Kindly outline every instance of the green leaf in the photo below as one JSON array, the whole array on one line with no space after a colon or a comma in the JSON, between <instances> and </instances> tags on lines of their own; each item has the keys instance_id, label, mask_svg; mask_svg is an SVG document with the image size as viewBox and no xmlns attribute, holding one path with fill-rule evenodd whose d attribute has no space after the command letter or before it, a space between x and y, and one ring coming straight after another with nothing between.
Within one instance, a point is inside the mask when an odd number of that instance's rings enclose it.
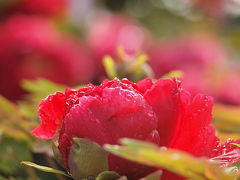
<instances>
[{"instance_id":1,"label":"green leaf","mask_svg":"<svg viewBox=\"0 0 240 180\"><path fill-rule=\"evenodd\" d=\"M162 78L182 78L184 76L184 72L180 70L174 70L176 71L171 71L163 76Z\"/></svg>"},{"instance_id":2,"label":"green leaf","mask_svg":"<svg viewBox=\"0 0 240 180\"><path fill-rule=\"evenodd\" d=\"M4 97L2 96L0 96L0 117L4 114L10 114L17 113L17 109L16 105L11 102Z\"/></svg>"},{"instance_id":3,"label":"green leaf","mask_svg":"<svg viewBox=\"0 0 240 180\"><path fill-rule=\"evenodd\" d=\"M120 175L117 173L113 171L105 171L103 172L102 172L97 176L95 180L115 180L120 178Z\"/></svg>"},{"instance_id":4,"label":"green leaf","mask_svg":"<svg viewBox=\"0 0 240 180\"><path fill-rule=\"evenodd\" d=\"M21 164L35 168L41 171L50 173L59 174L66 176L71 178L71 176L62 171L54 169L49 167L38 165L34 163L30 162L22 161Z\"/></svg>"},{"instance_id":5,"label":"green leaf","mask_svg":"<svg viewBox=\"0 0 240 180\"><path fill-rule=\"evenodd\" d=\"M0 96L0 132L4 134L19 140L25 140L30 141L31 139L30 135L28 132L28 130L30 130L32 126L31 127L32 124L22 116L20 112L18 107L14 104L2 96Z\"/></svg>"},{"instance_id":6,"label":"green leaf","mask_svg":"<svg viewBox=\"0 0 240 180\"><path fill-rule=\"evenodd\" d=\"M163 168L179 175L190 179L199 180L236 180L237 174L227 174L222 170L214 164L204 158L197 158L187 153L180 151L171 149L161 148L153 144L145 142L135 140L127 139L122 139L120 143L124 146L114 145L105 145L105 149L109 151L114 154L132 161L159 168Z\"/></svg>"},{"instance_id":7,"label":"green leaf","mask_svg":"<svg viewBox=\"0 0 240 180\"><path fill-rule=\"evenodd\" d=\"M48 92L53 91L53 92L61 90L64 90L65 88L65 86L55 83L43 78L40 78L36 80L23 80L21 84L24 89L30 92ZM42 88L44 89L41 89Z\"/></svg>"},{"instance_id":8,"label":"green leaf","mask_svg":"<svg viewBox=\"0 0 240 180\"><path fill-rule=\"evenodd\" d=\"M95 177L99 174L104 171L108 171L108 152L105 151L102 147L95 143L86 139L82 138L74 138L75 143L72 147L70 153L68 163L70 171L71 175L72 174L73 178L78 180L84 179L90 176Z\"/></svg>"},{"instance_id":9,"label":"green leaf","mask_svg":"<svg viewBox=\"0 0 240 180\"><path fill-rule=\"evenodd\" d=\"M127 71L127 75L128 74L132 75L130 76L132 81L136 82L143 79L147 77L153 77L153 72L151 68L146 62L148 61L149 57L145 54L139 53L141 54L136 55L136 57L132 57L134 58L131 60L132 65L130 64L131 67L128 73Z\"/></svg>"},{"instance_id":10,"label":"green leaf","mask_svg":"<svg viewBox=\"0 0 240 180\"><path fill-rule=\"evenodd\" d=\"M214 123L218 130L225 132L232 133L236 133L240 134L240 113L240 107L236 106L232 106L220 104L215 104L214 107L213 115L214 117Z\"/></svg>"},{"instance_id":11,"label":"green leaf","mask_svg":"<svg viewBox=\"0 0 240 180\"><path fill-rule=\"evenodd\" d=\"M115 69L115 63L113 59L109 56L104 56L103 60L103 64L107 74L110 79L112 79L116 77L117 77L117 73Z\"/></svg>"},{"instance_id":12,"label":"green leaf","mask_svg":"<svg viewBox=\"0 0 240 180\"><path fill-rule=\"evenodd\" d=\"M21 82L21 86L27 91L30 92L30 96L29 98L35 97L34 102L35 100L38 104L40 100L44 98L50 94L51 94L57 91L65 91L66 87L62 85L58 84L55 83L45 79L41 78L40 78L36 80L24 80Z\"/></svg>"},{"instance_id":13,"label":"green leaf","mask_svg":"<svg viewBox=\"0 0 240 180\"><path fill-rule=\"evenodd\" d=\"M240 147L240 144L235 143L231 143L231 144L236 146L239 147Z\"/></svg>"},{"instance_id":14,"label":"green leaf","mask_svg":"<svg viewBox=\"0 0 240 180\"><path fill-rule=\"evenodd\" d=\"M141 71L141 69L144 63L146 63L146 60L147 62L149 57L145 54L140 54L136 59L132 67L135 72Z\"/></svg>"},{"instance_id":15,"label":"green leaf","mask_svg":"<svg viewBox=\"0 0 240 180\"><path fill-rule=\"evenodd\" d=\"M30 148L27 142L26 141L18 140L14 139L13 137L9 137L5 135L1 135L0 140L0 152L1 156L0 161L0 174L3 174L7 176L16 175L22 176L26 175L26 172L22 170L22 168L20 164L18 163L21 162L23 160L27 160L31 161L32 159Z\"/></svg>"}]
</instances>

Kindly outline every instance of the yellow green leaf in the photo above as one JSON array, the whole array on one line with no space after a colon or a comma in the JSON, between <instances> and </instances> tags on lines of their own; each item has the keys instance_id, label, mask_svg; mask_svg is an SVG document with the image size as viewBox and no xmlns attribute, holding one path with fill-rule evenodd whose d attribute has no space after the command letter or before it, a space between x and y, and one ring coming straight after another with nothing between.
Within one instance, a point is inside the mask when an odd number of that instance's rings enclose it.
<instances>
[{"instance_id":1,"label":"yellow green leaf","mask_svg":"<svg viewBox=\"0 0 240 180\"><path fill-rule=\"evenodd\" d=\"M240 147L240 144L234 143L230 143L238 147Z\"/></svg>"},{"instance_id":2,"label":"yellow green leaf","mask_svg":"<svg viewBox=\"0 0 240 180\"><path fill-rule=\"evenodd\" d=\"M18 107L13 103L8 100L2 96L0 96L0 132L1 132L6 135L7 135L16 139L29 140L30 136L28 132L27 131L31 125L21 114Z\"/></svg>"},{"instance_id":3,"label":"yellow green leaf","mask_svg":"<svg viewBox=\"0 0 240 180\"><path fill-rule=\"evenodd\" d=\"M214 123L218 130L225 132L234 133L240 133L240 107L238 106L233 106L221 104L215 104L214 107L213 115L214 117Z\"/></svg>"},{"instance_id":4,"label":"yellow green leaf","mask_svg":"<svg viewBox=\"0 0 240 180\"><path fill-rule=\"evenodd\" d=\"M30 162L22 161L21 164L32 167L41 171L51 173L60 174L71 178L71 176L67 174L63 171L62 171L48 167L44 166L41 166L37 164Z\"/></svg>"},{"instance_id":5,"label":"yellow green leaf","mask_svg":"<svg viewBox=\"0 0 240 180\"><path fill-rule=\"evenodd\" d=\"M117 77L117 73L115 69L115 63L113 59L109 56L104 56L103 60L103 64L105 68L107 74L109 78L113 79L113 78Z\"/></svg>"},{"instance_id":6,"label":"yellow green leaf","mask_svg":"<svg viewBox=\"0 0 240 180\"><path fill-rule=\"evenodd\" d=\"M105 145L105 149L109 151L114 154L132 161L159 168L163 168L167 170L189 179L198 180L235 180L237 176L236 174L227 174L217 166L205 158L197 158L185 152L180 151L171 149L161 148L155 145L140 141L128 139L122 139L121 142L122 146L116 145Z\"/></svg>"},{"instance_id":7,"label":"yellow green leaf","mask_svg":"<svg viewBox=\"0 0 240 180\"><path fill-rule=\"evenodd\" d=\"M174 70L176 71L171 71L163 76L162 78L182 78L184 76L184 72L180 70Z\"/></svg>"}]
</instances>

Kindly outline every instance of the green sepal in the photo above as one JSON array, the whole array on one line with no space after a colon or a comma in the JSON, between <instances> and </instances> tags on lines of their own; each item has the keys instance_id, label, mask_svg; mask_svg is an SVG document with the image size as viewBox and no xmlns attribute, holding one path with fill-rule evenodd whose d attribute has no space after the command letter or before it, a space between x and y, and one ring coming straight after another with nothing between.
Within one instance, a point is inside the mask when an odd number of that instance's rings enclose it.
<instances>
[{"instance_id":1,"label":"green sepal","mask_svg":"<svg viewBox=\"0 0 240 180\"><path fill-rule=\"evenodd\" d=\"M97 176L95 180L118 180L121 176L117 173L113 171L106 171L102 172Z\"/></svg>"},{"instance_id":2,"label":"green sepal","mask_svg":"<svg viewBox=\"0 0 240 180\"><path fill-rule=\"evenodd\" d=\"M89 179L88 177L96 178L100 173L104 171L108 171L108 154L101 146L94 142L81 138L74 138L75 143L72 147L69 155L68 164L69 169L74 179L79 180L85 179Z\"/></svg>"}]
</instances>

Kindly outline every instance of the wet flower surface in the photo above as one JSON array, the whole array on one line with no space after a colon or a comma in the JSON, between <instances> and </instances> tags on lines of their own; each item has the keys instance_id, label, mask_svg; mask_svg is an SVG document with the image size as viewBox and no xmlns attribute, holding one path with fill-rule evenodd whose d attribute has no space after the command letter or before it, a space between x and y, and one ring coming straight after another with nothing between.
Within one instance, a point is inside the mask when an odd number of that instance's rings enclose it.
<instances>
[{"instance_id":1,"label":"wet flower surface","mask_svg":"<svg viewBox=\"0 0 240 180\"><path fill-rule=\"evenodd\" d=\"M155 82L149 78L135 84L125 79L121 80L115 79L111 81L106 79L101 85L95 87L90 84L85 88L74 90L67 89L65 93L58 92L49 96L40 103L39 115L42 124L31 132L36 136L43 139L52 139L56 134L58 137L59 149L64 164L68 167L67 163L70 149L73 144L73 137L85 138L101 145L108 144L118 144L120 138L124 137L142 140L151 142L161 146L182 150L198 157L204 156L209 158L213 158L223 154L222 150L223 148L215 134L215 128L211 125L212 117L211 113L213 101L211 97L201 94L193 96L181 88L181 82L176 79L161 79ZM153 171L154 169L124 160L110 154L109 159L109 169L117 172L122 175L126 175L131 179L139 178ZM175 175L165 172L162 179L178 179ZM234 163L240 158L239 153L233 159L224 164L224 166ZM235 150L239 151L237 146L227 145L227 152Z\"/></svg>"}]
</instances>

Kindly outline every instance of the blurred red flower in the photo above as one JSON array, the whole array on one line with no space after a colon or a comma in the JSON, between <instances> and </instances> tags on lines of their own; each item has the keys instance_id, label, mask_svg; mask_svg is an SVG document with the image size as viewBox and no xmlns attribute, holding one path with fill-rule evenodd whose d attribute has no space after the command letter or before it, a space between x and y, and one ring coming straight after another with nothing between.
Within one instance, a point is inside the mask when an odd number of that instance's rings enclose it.
<instances>
[{"instance_id":1,"label":"blurred red flower","mask_svg":"<svg viewBox=\"0 0 240 180\"><path fill-rule=\"evenodd\" d=\"M92 51L99 63L101 65L102 60L103 56L108 55L115 57L115 53L118 47L122 47L127 54L132 55L139 51L146 51L151 43L150 33L133 19L129 17L121 15L103 15L96 19L91 22L87 36L87 41Z\"/></svg>"},{"instance_id":2,"label":"blurred red flower","mask_svg":"<svg viewBox=\"0 0 240 180\"><path fill-rule=\"evenodd\" d=\"M216 17L220 17L224 15L225 14L225 10L224 6L227 1L225 3L225 0L209 0L211 1L207 0L192 0L193 5L194 5L200 8L208 15L214 16Z\"/></svg>"},{"instance_id":3,"label":"blurred red flower","mask_svg":"<svg viewBox=\"0 0 240 180\"><path fill-rule=\"evenodd\" d=\"M235 72L234 73L233 68L230 68L228 72L220 74L222 75L220 76L219 74L218 79L219 83L218 88L216 91L217 96L216 97L218 100L227 104L236 105L240 105L240 75L239 71Z\"/></svg>"},{"instance_id":4,"label":"blurred red flower","mask_svg":"<svg viewBox=\"0 0 240 180\"><path fill-rule=\"evenodd\" d=\"M223 48L219 42L212 36L206 35L200 34L202 35L186 36L182 37L176 40L165 43L159 43L154 46L153 47L150 52L150 59L149 63L153 70L157 79L158 78L171 71L176 70L181 70L185 73L182 79L184 88L191 92L192 94L203 93L208 94L212 96L218 101L230 104L240 104L240 100L239 91L240 87L237 82L240 80L240 75L233 67L229 68L230 65L225 60L227 56ZM228 91L226 91L226 87L228 87ZM235 65L236 67L239 65Z\"/></svg>"},{"instance_id":5,"label":"blurred red flower","mask_svg":"<svg viewBox=\"0 0 240 180\"><path fill-rule=\"evenodd\" d=\"M160 146L165 146L185 151L197 156L205 156L211 158L217 156L222 155L222 147L219 143L218 139L215 135L215 128L211 125L212 117L211 113L212 109L213 100L210 96L200 95L192 96L181 88L181 82L176 79L161 79L155 82L149 78L135 84L125 79L121 81L117 79L111 81L105 80L101 85L96 87L90 84L85 88L74 90L67 89L65 93L58 92L41 101L40 105L39 114L42 124L31 132L36 136L43 139L51 139L57 131L59 132L58 143L64 164L67 166L69 152L73 142L72 138L77 137L86 138L101 145L106 144L118 144L119 139L125 137L153 142ZM142 177L154 169L130 162L119 158L113 155L109 155L109 169L134 179ZM229 160L226 166L237 161L240 157L240 151L237 151L237 156ZM174 175L166 172L163 177L169 180ZM226 152L237 149L232 147L224 151ZM175 176L174 180L178 179Z\"/></svg>"},{"instance_id":6,"label":"blurred red flower","mask_svg":"<svg viewBox=\"0 0 240 180\"><path fill-rule=\"evenodd\" d=\"M77 42L70 37L63 37L51 23L45 19L38 17L29 17L22 15L14 16L4 22L0 27L0 93L8 98L12 100L18 99L24 91L20 88L19 83L22 79L34 79L40 77L46 78L62 84L73 85L89 82L93 78L94 72L94 67L93 63L89 57L87 51Z\"/></svg>"},{"instance_id":7,"label":"blurred red flower","mask_svg":"<svg viewBox=\"0 0 240 180\"><path fill-rule=\"evenodd\" d=\"M213 37L209 35L199 34L198 35L186 36L178 38L172 41L166 42L162 42L156 43L150 51L150 62L149 62L155 73L156 77L159 77L168 72L174 70L178 70L199 69L196 71L200 71L207 67L211 67L224 61L226 56L223 48L217 40Z\"/></svg>"},{"instance_id":8,"label":"blurred red flower","mask_svg":"<svg viewBox=\"0 0 240 180\"><path fill-rule=\"evenodd\" d=\"M14 13L17 12L28 13L32 14L51 15L55 15L63 13L67 5L67 0L19 0L15 2L12 2L7 9L7 11L14 12Z\"/></svg>"}]
</instances>

